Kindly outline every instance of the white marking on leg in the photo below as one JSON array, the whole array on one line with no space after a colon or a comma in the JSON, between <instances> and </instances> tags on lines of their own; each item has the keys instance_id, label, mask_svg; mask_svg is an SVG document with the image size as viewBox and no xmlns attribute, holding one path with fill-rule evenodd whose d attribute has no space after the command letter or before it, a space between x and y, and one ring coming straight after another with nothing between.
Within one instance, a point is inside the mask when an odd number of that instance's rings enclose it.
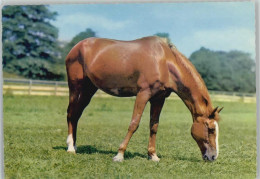
<instances>
[{"instance_id":1,"label":"white marking on leg","mask_svg":"<svg viewBox=\"0 0 260 179\"><path fill-rule=\"evenodd\" d=\"M67 145L68 147L67 152L71 152L75 153L76 151L76 149L77 147L73 145L74 141L72 135L73 134L69 134L67 138Z\"/></svg>"},{"instance_id":2,"label":"white marking on leg","mask_svg":"<svg viewBox=\"0 0 260 179\"><path fill-rule=\"evenodd\" d=\"M153 161L158 162L160 161L160 158L156 155L158 154L153 154L150 156L149 154L148 159Z\"/></svg>"},{"instance_id":3,"label":"white marking on leg","mask_svg":"<svg viewBox=\"0 0 260 179\"><path fill-rule=\"evenodd\" d=\"M124 159L124 154L122 153L118 153L113 159L113 161L118 162L122 162Z\"/></svg>"},{"instance_id":4,"label":"white marking on leg","mask_svg":"<svg viewBox=\"0 0 260 179\"><path fill-rule=\"evenodd\" d=\"M219 127L217 122L215 121L214 120L216 134L215 142L216 144L216 155L217 153L216 158L218 157L219 149L218 141L219 131Z\"/></svg>"}]
</instances>

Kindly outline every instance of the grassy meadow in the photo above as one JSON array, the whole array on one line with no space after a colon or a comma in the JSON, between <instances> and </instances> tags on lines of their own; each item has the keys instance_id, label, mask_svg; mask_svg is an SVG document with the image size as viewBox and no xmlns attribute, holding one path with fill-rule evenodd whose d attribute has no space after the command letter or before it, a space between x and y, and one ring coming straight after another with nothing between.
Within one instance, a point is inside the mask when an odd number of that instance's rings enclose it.
<instances>
[{"instance_id":1,"label":"grassy meadow","mask_svg":"<svg viewBox=\"0 0 260 179\"><path fill-rule=\"evenodd\" d=\"M77 143L78 149L77 154L66 153L66 143L67 131L66 112L68 101L68 97L57 97L51 96L45 97L4 95L4 150L5 178L12 178L127 178L250 178L256 178L256 103L214 102L214 106L224 106L221 116L219 141L220 149L219 158L214 162L204 162L201 157L200 150L190 134L190 128L192 124L191 114L181 100L167 100L161 115L159 128L157 136L157 152L161 160L157 163L147 160L147 149L149 133L149 103L146 108L139 128L130 141L125 157L125 161L121 163L114 163L112 159L126 134L131 117L135 98L104 98L94 97L89 105L85 110L79 122Z\"/></svg>"}]
</instances>

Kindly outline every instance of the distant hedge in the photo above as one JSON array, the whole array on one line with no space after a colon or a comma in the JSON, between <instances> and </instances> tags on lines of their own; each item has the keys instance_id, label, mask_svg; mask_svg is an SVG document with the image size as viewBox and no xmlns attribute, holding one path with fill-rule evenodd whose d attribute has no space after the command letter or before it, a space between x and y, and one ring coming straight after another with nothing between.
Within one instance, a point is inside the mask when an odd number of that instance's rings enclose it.
<instances>
[{"instance_id":1,"label":"distant hedge","mask_svg":"<svg viewBox=\"0 0 260 179\"><path fill-rule=\"evenodd\" d=\"M201 49L192 53L189 59L193 63L200 74L204 80L209 90L227 91L246 92L256 92L255 69L255 62L250 56L250 54L239 51L232 51L228 52L218 51L213 51L202 47Z\"/></svg>"}]
</instances>

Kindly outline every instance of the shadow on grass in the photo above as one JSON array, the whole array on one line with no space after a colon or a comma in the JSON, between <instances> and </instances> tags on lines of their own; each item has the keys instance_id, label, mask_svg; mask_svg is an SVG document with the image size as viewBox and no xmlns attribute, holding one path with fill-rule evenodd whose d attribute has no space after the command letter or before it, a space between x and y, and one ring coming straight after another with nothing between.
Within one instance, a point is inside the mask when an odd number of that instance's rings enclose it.
<instances>
[{"instance_id":1,"label":"shadow on grass","mask_svg":"<svg viewBox=\"0 0 260 179\"><path fill-rule=\"evenodd\" d=\"M87 146L78 146L77 148L77 152L75 153L82 154L91 154L96 153L105 154L109 155L110 154L116 155L118 153L115 151L109 150L105 151L107 150L102 150L96 148L96 147L89 145L85 145ZM126 151L124 155L124 158L127 159L131 159L136 157L147 158L147 156L139 153L135 152L134 153ZM53 147L53 149L58 150L65 150L66 152L67 148L68 147L60 146L55 146L57 147Z\"/></svg>"}]
</instances>

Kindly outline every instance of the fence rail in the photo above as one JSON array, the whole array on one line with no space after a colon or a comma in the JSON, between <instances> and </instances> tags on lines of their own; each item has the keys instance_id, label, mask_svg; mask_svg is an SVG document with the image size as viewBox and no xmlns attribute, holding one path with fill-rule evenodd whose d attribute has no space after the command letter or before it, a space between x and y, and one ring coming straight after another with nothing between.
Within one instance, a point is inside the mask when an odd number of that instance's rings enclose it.
<instances>
[{"instance_id":1,"label":"fence rail","mask_svg":"<svg viewBox=\"0 0 260 179\"><path fill-rule=\"evenodd\" d=\"M68 96L69 92L67 82L61 81L50 81L36 80L18 79L14 79L6 78L4 79L3 92L4 94L23 95L38 95L47 96L51 95L60 96ZM240 101L248 103L256 102L256 94L254 93L242 93L236 92L216 91L209 91L211 97L213 101ZM105 93L100 90L99 89L95 96L104 97L108 97L111 96ZM179 99L179 97L175 94L173 92L169 99Z\"/></svg>"}]
</instances>

